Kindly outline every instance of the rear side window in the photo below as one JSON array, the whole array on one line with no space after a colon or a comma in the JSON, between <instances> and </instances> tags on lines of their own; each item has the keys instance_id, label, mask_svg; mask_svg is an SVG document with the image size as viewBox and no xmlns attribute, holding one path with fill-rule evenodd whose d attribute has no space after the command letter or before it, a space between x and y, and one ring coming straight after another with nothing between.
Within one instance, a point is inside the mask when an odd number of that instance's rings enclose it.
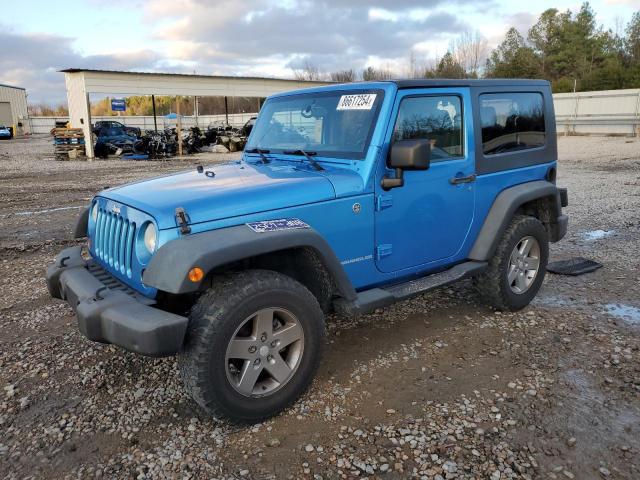
<instances>
[{"instance_id":1,"label":"rear side window","mask_svg":"<svg viewBox=\"0 0 640 480\"><path fill-rule=\"evenodd\" d=\"M426 139L430 140L432 147L431 155L432 161L443 160L463 156L462 127L462 107L460 98L456 96L424 96L422 97L407 97L403 99L400 105L397 119L393 134L393 141L412 139Z\"/></svg>"},{"instance_id":2,"label":"rear side window","mask_svg":"<svg viewBox=\"0 0 640 480\"><path fill-rule=\"evenodd\" d=\"M543 95L539 93L501 93L481 94L479 98L480 102L480 113L482 129L483 154L488 155L525 150L545 146L545 129Z\"/></svg>"}]
</instances>

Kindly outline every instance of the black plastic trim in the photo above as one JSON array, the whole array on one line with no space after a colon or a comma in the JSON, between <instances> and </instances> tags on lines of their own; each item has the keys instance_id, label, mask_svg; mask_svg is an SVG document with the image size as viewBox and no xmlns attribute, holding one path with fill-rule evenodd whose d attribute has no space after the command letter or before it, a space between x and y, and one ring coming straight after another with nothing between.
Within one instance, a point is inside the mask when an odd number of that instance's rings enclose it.
<instances>
[{"instance_id":1,"label":"black plastic trim","mask_svg":"<svg viewBox=\"0 0 640 480\"><path fill-rule=\"evenodd\" d=\"M487 262L468 261L454 266L441 272L433 273L395 285L371 289L359 292L356 299L350 302L340 299L333 303L338 312L349 315L368 313L376 309L385 307L402 300L442 287L460 280L480 274L487 268Z\"/></svg>"},{"instance_id":2,"label":"black plastic trim","mask_svg":"<svg viewBox=\"0 0 640 480\"><path fill-rule=\"evenodd\" d=\"M540 198L555 197L555 210L552 214L552 223L556 223L561 215L560 191L555 185L547 181L540 180L517 185L504 190L497 196L486 218L469 256L471 260L486 261L492 257L503 234L518 208L525 203ZM557 231L551 235L550 241L559 241L565 234L560 235L560 229L556 229Z\"/></svg>"},{"instance_id":3,"label":"black plastic trim","mask_svg":"<svg viewBox=\"0 0 640 480\"><path fill-rule=\"evenodd\" d=\"M568 200L568 193L567 188L559 188L561 207L567 207L569 203Z\"/></svg>"},{"instance_id":4,"label":"black plastic trim","mask_svg":"<svg viewBox=\"0 0 640 480\"><path fill-rule=\"evenodd\" d=\"M78 239L87 237L88 224L90 209L86 207L81 213L76 222L74 229L74 238Z\"/></svg>"},{"instance_id":5,"label":"black plastic trim","mask_svg":"<svg viewBox=\"0 0 640 480\"><path fill-rule=\"evenodd\" d=\"M292 229L259 233L244 225L235 226L191 235L173 240L162 246L152 258L143 274L144 284L162 291L175 294L195 292L201 289L200 283L194 283L188 280L187 275L191 268L198 266L208 273L217 267L248 258L297 247L308 247L314 249L323 260L338 288L340 296L352 301L356 297L356 293L340 262L331 248L318 232L311 228Z\"/></svg>"},{"instance_id":6,"label":"black plastic trim","mask_svg":"<svg viewBox=\"0 0 640 480\"><path fill-rule=\"evenodd\" d=\"M566 235L568 228L568 215L561 215L557 218L557 221L554 227L555 230L554 235L555 240L552 241L557 241L561 239Z\"/></svg>"},{"instance_id":7,"label":"black plastic trim","mask_svg":"<svg viewBox=\"0 0 640 480\"><path fill-rule=\"evenodd\" d=\"M104 283L96 276L97 270L91 270L91 260L82 259L81 246L66 248L56 258L55 262L47 268L46 281L51 295L66 301L76 311L79 329L89 339L97 342L114 344L132 352L155 357L174 355L182 348L189 319L153 307L154 301L131 293L127 289L115 288Z\"/></svg>"}]
</instances>

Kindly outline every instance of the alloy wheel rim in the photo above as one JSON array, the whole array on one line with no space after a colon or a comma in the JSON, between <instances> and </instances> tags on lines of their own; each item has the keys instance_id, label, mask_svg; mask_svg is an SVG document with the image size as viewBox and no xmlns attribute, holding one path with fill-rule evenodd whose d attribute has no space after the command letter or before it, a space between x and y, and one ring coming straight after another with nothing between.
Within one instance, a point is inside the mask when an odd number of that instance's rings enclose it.
<instances>
[{"instance_id":1,"label":"alloy wheel rim","mask_svg":"<svg viewBox=\"0 0 640 480\"><path fill-rule=\"evenodd\" d=\"M538 241L532 236L524 236L515 246L511 254L507 271L507 278L510 289L517 294L522 294L529 290L536 279L540 266L540 254L541 250Z\"/></svg>"},{"instance_id":2,"label":"alloy wheel rim","mask_svg":"<svg viewBox=\"0 0 640 480\"><path fill-rule=\"evenodd\" d=\"M264 397L274 393L290 381L301 362L304 346L304 331L297 317L288 310L280 308L265 308L256 312L244 320L233 335L227 347L225 358L225 366L228 381L237 392L246 397Z\"/></svg>"}]
</instances>

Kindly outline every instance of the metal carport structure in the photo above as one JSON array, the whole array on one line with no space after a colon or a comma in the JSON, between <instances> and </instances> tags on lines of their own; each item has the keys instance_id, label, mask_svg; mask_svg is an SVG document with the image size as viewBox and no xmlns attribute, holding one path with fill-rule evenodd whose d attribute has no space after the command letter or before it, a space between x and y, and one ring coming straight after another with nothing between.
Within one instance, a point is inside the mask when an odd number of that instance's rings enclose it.
<instances>
[{"instance_id":1,"label":"metal carport structure","mask_svg":"<svg viewBox=\"0 0 640 480\"><path fill-rule=\"evenodd\" d=\"M87 157L93 158L94 154L91 138L91 121L90 94L121 95L140 95L195 96L199 97L210 96L231 97L235 96L252 97L266 97L272 94L289 90L325 85L329 82L305 81L255 77L216 76L180 74L113 71L71 68L60 71L65 74L70 124L74 128L82 128L84 132Z\"/></svg>"}]
</instances>

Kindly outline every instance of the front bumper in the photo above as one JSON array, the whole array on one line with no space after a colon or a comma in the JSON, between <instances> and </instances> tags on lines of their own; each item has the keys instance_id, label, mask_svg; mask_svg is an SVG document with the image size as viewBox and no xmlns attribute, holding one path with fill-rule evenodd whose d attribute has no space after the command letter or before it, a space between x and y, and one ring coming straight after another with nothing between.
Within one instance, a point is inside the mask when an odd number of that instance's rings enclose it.
<instances>
[{"instance_id":1,"label":"front bumper","mask_svg":"<svg viewBox=\"0 0 640 480\"><path fill-rule=\"evenodd\" d=\"M127 350L145 355L156 357L174 355L180 350L183 344L188 321L186 317L167 312L154 307L155 302L139 294L118 281L104 270L92 259L85 259L82 255L82 246L68 248L62 251L48 268L46 274L47 286L52 297L66 300L76 312L80 331L90 340L117 345Z\"/></svg>"}]
</instances>

